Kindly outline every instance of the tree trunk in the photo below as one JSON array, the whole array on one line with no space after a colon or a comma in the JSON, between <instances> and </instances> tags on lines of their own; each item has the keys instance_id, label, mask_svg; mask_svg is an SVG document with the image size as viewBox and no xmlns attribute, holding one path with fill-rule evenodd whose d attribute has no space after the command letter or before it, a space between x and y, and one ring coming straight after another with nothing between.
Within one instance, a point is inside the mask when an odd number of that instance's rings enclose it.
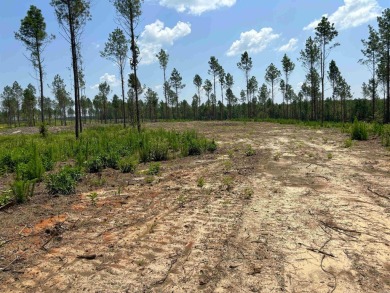
<instances>
[{"instance_id":1,"label":"tree trunk","mask_svg":"<svg viewBox=\"0 0 390 293\"><path fill-rule=\"evenodd\" d=\"M76 41L74 26L72 9L70 0L67 0L68 12L68 19L70 30L71 45L72 57L72 63L74 79L74 83L75 105L75 134L77 140L79 137L79 86L78 69Z\"/></svg>"},{"instance_id":2,"label":"tree trunk","mask_svg":"<svg viewBox=\"0 0 390 293\"><path fill-rule=\"evenodd\" d=\"M124 84L124 80L123 73L124 69L122 65L120 66L121 84L122 98L122 102L123 110L122 108L123 114L123 125L125 129L126 127L126 120L125 101Z\"/></svg>"},{"instance_id":3,"label":"tree trunk","mask_svg":"<svg viewBox=\"0 0 390 293\"><path fill-rule=\"evenodd\" d=\"M135 87L135 105L136 111L137 129L139 133L141 132L140 115L139 111L138 96L138 89L137 68L137 50L135 41L134 24L134 19L133 8L131 4L130 7L130 20L131 40L132 61L130 65L133 69L135 82L134 89Z\"/></svg>"}]
</instances>

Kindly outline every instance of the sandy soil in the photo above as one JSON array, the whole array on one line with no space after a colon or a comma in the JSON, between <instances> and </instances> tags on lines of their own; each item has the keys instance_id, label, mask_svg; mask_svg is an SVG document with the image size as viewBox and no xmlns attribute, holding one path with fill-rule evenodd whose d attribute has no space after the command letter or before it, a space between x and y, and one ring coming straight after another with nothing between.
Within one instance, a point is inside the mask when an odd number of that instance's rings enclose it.
<instances>
[{"instance_id":1,"label":"sandy soil","mask_svg":"<svg viewBox=\"0 0 390 293\"><path fill-rule=\"evenodd\" d=\"M375 140L355 143L351 148L343 148L346 135L337 130L323 129L319 130L264 123L194 123L156 124L148 126L181 129L194 128L217 141L219 147L216 153L164 162L160 175L151 178L141 174L148 165L140 165L138 175L125 175L113 170L106 170L100 175L88 175L79 187L77 195L52 198L45 194L43 187L38 187L37 193L28 204L13 207L0 212L2 227L0 234L0 292L390 292L390 153ZM93 191L98 195L95 203L88 197ZM255 152L254 156L246 156L249 145ZM198 178L204 178L204 187L198 187Z\"/></svg>"}]
</instances>

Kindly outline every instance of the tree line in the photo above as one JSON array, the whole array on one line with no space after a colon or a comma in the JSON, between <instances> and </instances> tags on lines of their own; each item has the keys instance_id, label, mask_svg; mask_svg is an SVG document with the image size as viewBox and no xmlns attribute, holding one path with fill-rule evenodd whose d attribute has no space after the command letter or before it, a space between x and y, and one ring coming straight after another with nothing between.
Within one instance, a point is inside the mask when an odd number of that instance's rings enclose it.
<instances>
[{"instance_id":1,"label":"tree line","mask_svg":"<svg viewBox=\"0 0 390 293\"><path fill-rule=\"evenodd\" d=\"M137 36L135 31L141 14L142 0L111 0L116 10L118 20L122 28L117 28L110 34L100 55L116 64L119 71L121 83L121 98L115 93L110 101L112 90L107 82L99 83L99 93L92 99L85 96L84 66L82 57L80 37L87 22L91 17L89 0L51 0L54 9L64 37L70 43L73 80L72 90L67 90L64 80L59 75L55 76L50 87L54 100L47 98L43 92L43 56L45 45L56 38L46 33L46 25L41 12L37 7L31 6L25 18L21 20L21 27L14 37L23 43L30 54L29 59L39 75L39 92L30 83L25 90L16 82L11 86L6 86L0 96L2 109L1 116L5 123L19 125L23 121L29 125L34 125L40 115L40 122L59 123L64 126L69 119L75 121L75 134L77 138L85 122L94 120L104 123L113 122L134 125L140 132L142 120L173 119L194 119L205 120L281 118L320 121L351 121L356 117L361 120L390 123L390 9L385 9L377 19L378 31L369 25L367 39L362 40L362 57L358 62L365 66L370 73L370 79L362 85L363 99L353 99L350 86L341 72L335 60L330 60L331 50L340 45L337 41L338 32L326 17L322 17L315 30L315 35L308 38L298 60L306 73L304 82L296 92L289 82L296 66L286 53L280 61L280 68L271 62L264 74L264 82L260 84L255 76L252 76L253 62L247 51L242 54L237 66L245 78L245 89L238 94L234 92L234 76L226 72L215 56L211 56L209 61L208 78L204 79L198 74L193 77L194 95L189 101L180 97L181 90L186 86L179 71L175 68L168 74L169 54L162 49L156 56L163 74L163 98L159 99L158 94L152 89L142 85L137 75L140 51L137 45ZM127 76L123 76L127 60L133 72ZM331 96L325 97L325 82L330 84ZM275 103L275 97L277 90L282 94L282 103Z\"/></svg>"}]
</instances>

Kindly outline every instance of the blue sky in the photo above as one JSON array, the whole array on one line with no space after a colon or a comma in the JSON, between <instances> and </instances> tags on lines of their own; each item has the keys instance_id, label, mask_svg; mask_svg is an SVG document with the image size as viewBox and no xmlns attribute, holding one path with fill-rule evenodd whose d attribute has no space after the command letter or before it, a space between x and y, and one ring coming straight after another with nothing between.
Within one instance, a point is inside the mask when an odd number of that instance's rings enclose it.
<instances>
[{"instance_id":1,"label":"blue sky","mask_svg":"<svg viewBox=\"0 0 390 293\"><path fill-rule=\"evenodd\" d=\"M210 56L216 56L225 71L231 73L235 80L234 93L239 97L239 92L245 85L243 73L236 66L241 54L247 49L253 61L252 75L256 76L260 86L264 81L265 68L272 62L281 70L281 59L285 53L295 62L296 66L289 83L297 90L304 79L305 72L297 58L308 37L314 35L313 29L321 16L326 14L340 32L336 40L342 45L333 50L328 60L334 59L339 67L341 72L351 86L355 97L361 97L361 84L369 79L369 72L365 66L358 64L358 60L362 58L361 50L362 46L361 39L368 38L368 24L376 26L376 17L384 9L389 7L389 0L282 0L264 1L242 0L145 0L138 29L142 60L139 70L140 81L158 92L160 99L163 98L161 86L163 77L162 72L154 56L161 48L167 50L170 57L168 65L168 75L174 67L180 72L186 85L179 98L190 100L196 91L192 81L195 74L199 74L204 80L211 77L207 73ZM14 32L19 29L21 19L25 17L30 5L34 5L41 9L47 24L47 32L56 35L56 39L48 45L44 53L45 79L45 96L53 97L47 84L51 84L55 75L60 74L65 80L71 91L70 54L69 44L63 38L52 8L48 1L36 0L27 1L1 0L0 21L0 92L6 85L10 85L16 80L25 88L29 82L37 87L36 74L28 60L24 57L25 49L21 43L14 38ZM82 51L84 58L87 87L86 94L91 100L98 92L96 85L105 80L111 84L112 94L120 94L120 89L118 69L110 62L100 57L99 51L102 50L109 34L118 26L115 11L109 0L92 0L91 10L92 20L87 23L82 39ZM281 94L277 93L277 101L281 101ZM127 65L126 72L131 71ZM332 94L327 90L326 95ZM218 89L217 96L221 95Z\"/></svg>"}]
</instances>

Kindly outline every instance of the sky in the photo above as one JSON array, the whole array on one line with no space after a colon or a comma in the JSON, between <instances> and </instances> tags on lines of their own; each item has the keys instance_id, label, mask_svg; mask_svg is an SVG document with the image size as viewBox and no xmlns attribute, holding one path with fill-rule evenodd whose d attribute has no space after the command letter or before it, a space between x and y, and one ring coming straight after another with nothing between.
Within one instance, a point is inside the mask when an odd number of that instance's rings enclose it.
<instances>
[{"instance_id":1,"label":"sky","mask_svg":"<svg viewBox=\"0 0 390 293\"><path fill-rule=\"evenodd\" d=\"M273 63L281 70L281 61L285 53L296 65L289 82L298 93L304 79L305 73L299 60L299 53L304 47L307 38L315 35L314 29L322 16L326 15L340 33L335 40L341 44L330 53L329 60L334 59L342 74L350 85L355 98L361 98L361 85L369 79L370 74L367 68L357 62L363 57L361 40L368 38L368 24L377 29L377 18L385 8L389 8L390 0L274 0L270 1L246 0L145 0L142 7L142 13L137 29L141 58L138 75L141 83L156 91L162 100L163 73L155 56L161 48L167 51L169 55L167 75L175 68L179 71L186 86L179 94L179 99L190 101L196 90L192 80L196 73L204 79L213 79L208 73L210 56L215 56L226 71L234 76L235 83L233 91L239 98L239 93L245 86L244 74L237 67L241 54L246 50L253 61L251 75L255 76L260 85L265 82L264 75L268 64ZM37 0L0 0L0 94L4 87L18 81L24 88L30 83L38 88L37 75L30 62L26 58L27 53L22 43L14 38L14 32L19 30L21 20L25 17L30 5L34 5L41 9L47 25L47 33L57 36L44 50L44 95L54 99L49 86L57 73L67 82L67 90L71 92L72 78L70 69L71 59L70 48L63 35L49 1ZM120 25L113 4L108 0L91 0L91 10L92 20L87 23L81 38L86 80L86 96L92 99L98 92L97 85L106 80L111 86L111 99L114 94L120 95L119 69L111 62L100 57L100 51L103 50L109 34ZM327 84L325 96L330 96L331 92ZM281 94L277 92L276 101L281 101ZM202 103L207 98L203 92ZM131 72L127 63L126 73ZM216 96L220 97L219 85Z\"/></svg>"}]
</instances>

